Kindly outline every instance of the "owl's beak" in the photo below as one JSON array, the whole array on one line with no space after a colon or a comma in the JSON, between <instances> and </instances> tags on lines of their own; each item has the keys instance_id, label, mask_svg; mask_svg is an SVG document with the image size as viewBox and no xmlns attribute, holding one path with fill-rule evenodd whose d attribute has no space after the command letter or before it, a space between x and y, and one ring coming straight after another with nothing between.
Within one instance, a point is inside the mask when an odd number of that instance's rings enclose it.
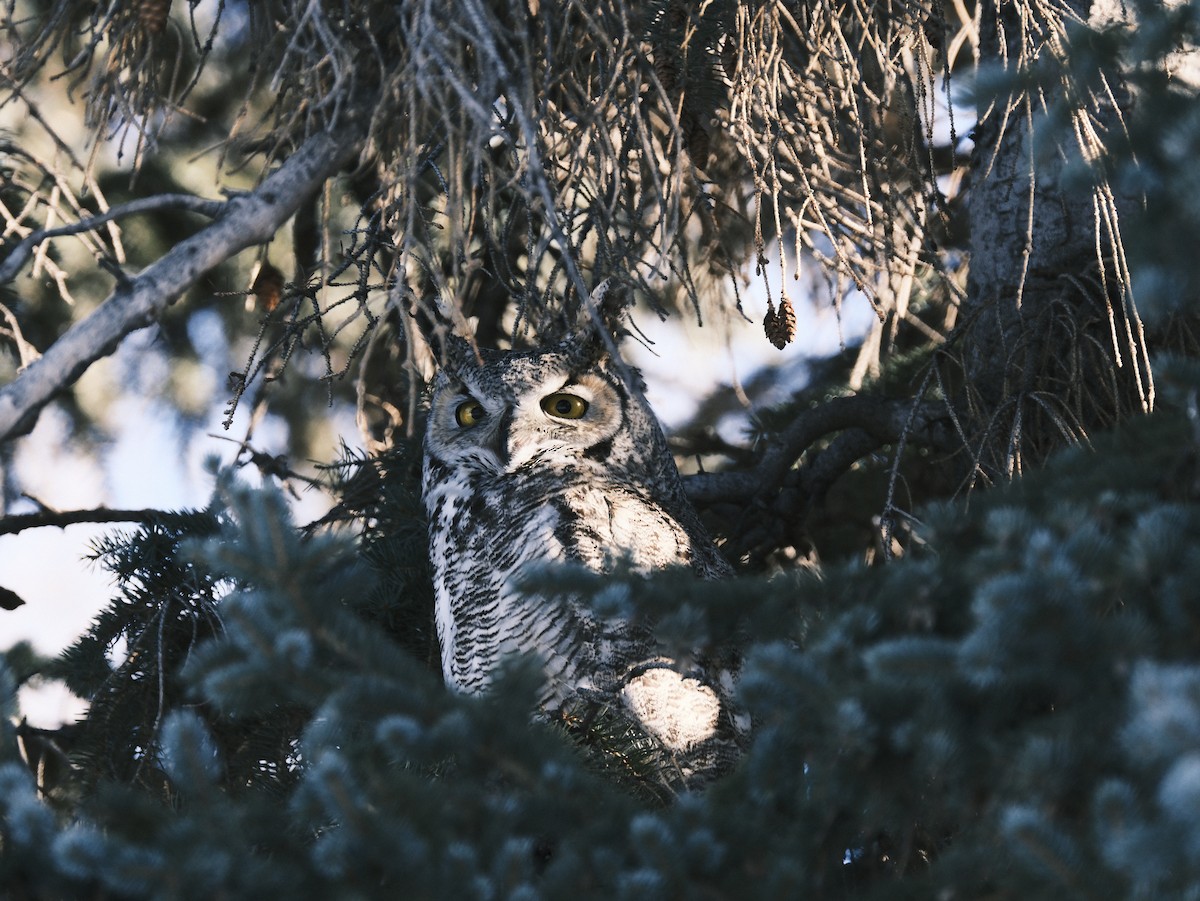
<instances>
[{"instance_id":1,"label":"owl's beak","mask_svg":"<svg viewBox=\"0 0 1200 901\"><path fill-rule=\"evenodd\" d=\"M502 469L507 470L510 464L512 455L512 449L510 445L510 436L513 413L512 409L506 409L501 415L491 438L490 446L500 464Z\"/></svg>"}]
</instances>

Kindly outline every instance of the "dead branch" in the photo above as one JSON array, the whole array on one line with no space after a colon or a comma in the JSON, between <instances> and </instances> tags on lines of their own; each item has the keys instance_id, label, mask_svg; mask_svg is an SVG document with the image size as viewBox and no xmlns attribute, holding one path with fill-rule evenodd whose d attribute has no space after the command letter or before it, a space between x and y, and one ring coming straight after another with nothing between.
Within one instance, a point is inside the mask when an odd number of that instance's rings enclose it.
<instances>
[{"instance_id":1,"label":"dead branch","mask_svg":"<svg viewBox=\"0 0 1200 901\"><path fill-rule=\"evenodd\" d=\"M253 192L231 198L211 225L175 247L133 279L123 283L88 317L74 325L0 392L0 442L25 433L33 426L39 412L57 393L70 385L95 361L111 353L129 333L149 325L205 273L247 247L267 241L316 188L358 153L361 140L358 130L342 128L337 135L322 131L310 138Z\"/></svg>"},{"instance_id":2,"label":"dead branch","mask_svg":"<svg viewBox=\"0 0 1200 901\"><path fill-rule=\"evenodd\" d=\"M856 460L872 449L894 442L907 433L909 440L940 446L946 445L940 424L945 417L945 408L931 404L914 406L911 400L885 398L861 394L835 398L799 413L789 426L771 440L762 455L745 471L695 474L685 479L685 490L692 502L703 507L719 502L744 502L748 499L777 490L793 465L803 452L825 436L849 430L857 432L853 445ZM839 452L839 461L845 455Z\"/></svg>"},{"instance_id":3,"label":"dead branch","mask_svg":"<svg viewBox=\"0 0 1200 901\"><path fill-rule=\"evenodd\" d=\"M113 509L102 507L98 508L63 511L45 508L32 513L0 517L0 535L16 534L33 528L50 527L64 528L70 525L89 523L95 524L128 522L148 525L166 523L174 519L185 519L195 516L194 512L181 511L177 512L154 509Z\"/></svg>"}]
</instances>

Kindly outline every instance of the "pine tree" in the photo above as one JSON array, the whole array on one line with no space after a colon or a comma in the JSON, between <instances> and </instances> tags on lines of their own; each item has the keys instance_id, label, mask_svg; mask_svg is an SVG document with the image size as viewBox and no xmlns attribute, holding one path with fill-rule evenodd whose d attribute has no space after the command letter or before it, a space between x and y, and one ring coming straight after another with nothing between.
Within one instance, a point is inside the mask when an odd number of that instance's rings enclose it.
<instances>
[{"instance_id":1,"label":"pine tree","mask_svg":"<svg viewBox=\"0 0 1200 901\"><path fill-rule=\"evenodd\" d=\"M1200 379L1192 338L1195 217L1189 198L1200 134L1195 91L1165 76L1169 53L1196 38L1196 6L1138 3L1139 29L1062 27L1067 53L998 76L981 100L1066 83L1099 89L1111 73L1137 97L1097 167L1066 159L1056 183L1074 202L1110 185L1132 185L1146 197L1140 230L1129 237L1120 281L1090 298L1139 344L1138 318L1179 352L1155 360L1156 413L1129 418L1137 360L1096 367L1070 353L1089 344L1103 358L1116 348L1067 315L1072 293L1047 303L1076 342L1040 348L1057 359L989 407L955 373L989 360L899 336L869 395L847 396L864 356L850 352L824 366L821 379L758 423L774 472L767 495L737 468L697 475L691 488L716 523L755 520L753 530L724 529L746 570L732 580L698 584L682 573L599 581L572 571L546 573L541 588L575 592L653 623L664 642L690 647L736 639L743 663L738 698L754 722L751 744L735 771L703 792L681 792L641 737L610 716L549 723L535 717L536 673L516 659L484 698L448 693L438 675L414 445L393 421L386 456L344 459L330 473L342 506L326 523L298 529L279 487L252 488L223 472L208 510L161 516L97 544L96 559L117 577L116 596L85 637L53 663L17 647L0 662L0 889L11 898L659 898L1200 897L1200 547L1200 436L1195 422ZM680 51L654 69L661 95L649 136L686 155L727 163L705 111L718 84L734 83L770 29L759 4L714 4L699 27L678 3L651 4L644 44ZM511 241L543 201L494 176L513 161L458 156L446 157L496 190L466 218ZM82 722L47 734L20 722L15 690L34 674L63 679L92 703ZM886 495L881 551L864 560L860 540L824 540L820 570L791 565L802 545L806 511L828 493L826 514L848 506L842 533L860 530ZM305 70L292 58L277 108L277 149L327 108L288 104L337 68ZM158 7L142 4L112 17L130 55L161 63ZM911 444L913 386L950 411L956 442ZM502 292L537 329L550 329L562 310L540 307L519 278ZM1004 451L1038 460L1010 483L956 495L954 488L1002 475ZM875 234L850 265L864 283L878 276ZM897 120L881 113L852 138L873 149ZM367 4L356 41L406 5ZM498 297L477 287L459 292L499 324ZM946 283L932 277L918 299L936 322ZM1024 411L1041 403L1052 428L1016 435ZM348 240L385 248L380 220L369 217ZM1116 372L1111 383L1077 382L1053 391L1067 373ZM497 34L512 36L509 6L484 9ZM914 138L891 145L906 166L929 149ZM830 238L845 253L859 234L851 215ZM796 9L816 37L831 6ZM118 100L153 98L149 81L137 80ZM867 424L900 415L900 428L863 436ZM737 236L704 234L715 259ZM606 233L596 210L581 215L587 235ZM852 89L872 93L885 76L872 70ZM569 112L577 85L560 82L555 96ZM597 30L579 52L606 58ZM450 227L450 254L475 245ZM947 468L936 467L931 450L959 451ZM434 157L414 155L425 188ZM903 491L933 500L899 511ZM471 74L482 45L455 61ZM996 422L997 444L970 428ZM643 252L613 243L608 260ZM1066 450L1053 434L1088 438ZM738 47L719 38L733 21Z\"/></svg>"},{"instance_id":2,"label":"pine tree","mask_svg":"<svg viewBox=\"0 0 1200 901\"><path fill-rule=\"evenodd\" d=\"M665 637L691 642L736 631L745 637L741 698L754 719L754 741L737 771L705 792L672 796L635 787L649 778L611 736L591 740L531 717L537 676L516 661L489 697L465 698L449 693L410 636L430 610L414 583L405 626L380 620L379 587L421 566L421 547L380 553L378 538L298 532L278 491L222 478L213 512L195 519L188 538L153 527L106 543L102 553L125 572L123 595L58 666L82 691L103 624L133 601L166 614L90 692L96 700L74 752L75 769L39 798L36 780L15 756L16 738L7 719L0 820L0 869L16 896L179 897L383 897L401 893L424 897L915 897L1186 896L1200 888L1195 852L1196 742L1200 734L1199 616L1193 592L1200 575L1200 444L1185 413L1164 412L1129 425L1089 449L1072 450L1006 488L927 511L917 551L884 567L832 566L824 572L696 584L679 573L590 588L657 619ZM379 523L412 499L398 487L383 494ZM216 610L220 624L206 630L196 624ZM193 603L181 604L180 584L190 585ZM142 578L150 571L173 574L157 583ZM195 600L217 594L212 609Z\"/></svg>"}]
</instances>

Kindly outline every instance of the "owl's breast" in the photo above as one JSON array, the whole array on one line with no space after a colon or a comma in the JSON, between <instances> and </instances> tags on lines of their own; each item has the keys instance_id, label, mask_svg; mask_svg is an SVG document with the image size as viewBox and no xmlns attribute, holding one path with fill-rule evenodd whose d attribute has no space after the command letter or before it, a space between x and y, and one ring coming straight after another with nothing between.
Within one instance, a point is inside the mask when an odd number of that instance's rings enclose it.
<instances>
[{"instance_id":1,"label":"owl's breast","mask_svg":"<svg viewBox=\"0 0 1200 901\"><path fill-rule=\"evenodd\" d=\"M543 659L548 677L556 684L576 679L567 671L582 660L578 654L582 637L576 612L565 605L553 606L521 589L522 580L538 567L566 556L559 542L559 509L545 502L545 492L538 493L507 478L502 484L497 479L427 463L425 489L436 605L436 624L442 651L443 673L450 686L469 693L485 690L501 660L514 653L534 653Z\"/></svg>"},{"instance_id":2,"label":"owl's breast","mask_svg":"<svg viewBox=\"0 0 1200 901\"><path fill-rule=\"evenodd\" d=\"M491 474L426 464L425 498L430 527L430 557L434 572L437 625L447 682L468 693L485 689L499 661L511 653L533 653L542 658L554 696L564 695L595 669L589 637L596 626L589 611L567 598L546 598L525 591L524 581L544 565L562 560L602 573L622 564L644 572L693 562L692 540L682 524L635 486L576 469Z\"/></svg>"},{"instance_id":3,"label":"owl's breast","mask_svg":"<svg viewBox=\"0 0 1200 901\"><path fill-rule=\"evenodd\" d=\"M605 571L621 561L637 570L648 571L675 565L688 565L692 558L691 540L683 526L660 505L634 487L600 480L584 480L566 487L552 498L551 503L556 509L556 543L561 545L567 558L590 568Z\"/></svg>"},{"instance_id":4,"label":"owl's breast","mask_svg":"<svg viewBox=\"0 0 1200 901\"><path fill-rule=\"evenodd\" d=\"M426 497L432 527L452 535L458 552L477 564L487 559L490 569L512 574L515 567L564 559L591 569L607 571L620 560L643 572L693 562L692 538L681 522L639 487L584 469L568 469L555 472L543 470L509 474L480 474L464 479L461 472L427 487ZM446 554L455 556L455 547L445 547Z\"/></svg>"}]
</instances>

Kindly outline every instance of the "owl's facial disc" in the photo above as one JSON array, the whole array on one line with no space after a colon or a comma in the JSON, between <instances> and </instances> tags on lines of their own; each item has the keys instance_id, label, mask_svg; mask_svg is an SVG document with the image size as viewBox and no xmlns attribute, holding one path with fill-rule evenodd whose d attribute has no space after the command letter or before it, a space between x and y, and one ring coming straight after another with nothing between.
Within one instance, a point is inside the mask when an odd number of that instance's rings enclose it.
<instances>
[{"instance_id":1,"label":"owl's facial disc","mask_svg":"<svg viewBox=\"0 0 1200 901\"><path fill-rule=\"evenodd\" d=\"M621 399L611 383L593 372L574 377L564 375L530 388L518 397L506 438L507 460L505 468L511 472L535 461L547 464L575 465L587 459L588 451L598 445L610 441L620 426L623 414Z\"/></svg>"},{"instance_id":2,"label":"owl's facial disc","mask_svg":"<svg viewBox=\"0 0 1200 901\"><path fill-rule=\"evenodd\" d=\"M453 380L435 393L431 417L436 426L430 433L440 456L498 472L513 472L534 462L573 465L587 458L589 450L610 441L620 425L623 412L621 398L611 381L590 372L576 377L562 372L535 381L515 380L516 384L473 384L470 376Z\"/></svg>"}]
</instances>

